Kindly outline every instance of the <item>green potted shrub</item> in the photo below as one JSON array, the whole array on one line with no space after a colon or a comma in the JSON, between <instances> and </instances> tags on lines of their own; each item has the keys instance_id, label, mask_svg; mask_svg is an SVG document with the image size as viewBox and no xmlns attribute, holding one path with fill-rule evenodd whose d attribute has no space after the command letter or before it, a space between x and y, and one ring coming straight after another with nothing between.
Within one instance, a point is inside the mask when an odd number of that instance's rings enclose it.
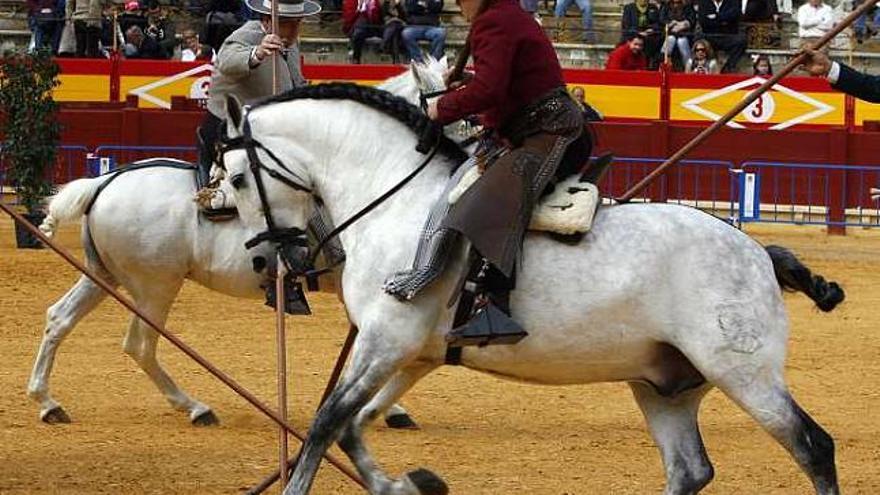
<instances>
[{"instance_id":1,"label":"green potted shrub","mask_svg":"<svg viewBox=\"0 0 880 495\"><path fill-rule=\"evenodd\" d=\"M3 114L1 134L3 134L2 151L6 166L7 182L15 188L18 203L24 208L26 217L33 225L38 225L44 217L43 201L53 190L51 179L56 162L57 147L60 140L60 127L57 121L58 104L53 99L52 91L58 84L59 68L48 51L41 50L33 53L7 52L0 63L0 110ZM41 247L39 241L21 226L16 225L16 236L19 247Z\"/></svg>"}]
</instances>

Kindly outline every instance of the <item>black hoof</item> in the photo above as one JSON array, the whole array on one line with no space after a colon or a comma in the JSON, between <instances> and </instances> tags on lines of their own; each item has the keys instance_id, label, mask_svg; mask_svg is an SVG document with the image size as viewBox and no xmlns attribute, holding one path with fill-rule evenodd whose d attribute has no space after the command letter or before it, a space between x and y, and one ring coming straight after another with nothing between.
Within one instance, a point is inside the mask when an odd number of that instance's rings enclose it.
<instances>
[{"instance_id":1,"label":"black hoof","mask_svg":"<svg viewBox=\"0 0 880 495\"><path fill-rule=\"evenodd\" d=\"M207 410L191 420L191 421L194 426L202 427L219 425L220 421L211 410Z\"/></svg>"},{"instance_id":2,"label":"black hoof","mask_svg":"<svg viewBox=\"0 0 880 495\"><path fill-rule=\"evenodd\" d=\"M435 474L428 470L424 469L420 469L410 472L406 475L418 489L421 495L447 495L449 491L448 487L444 481Z\"/></svg>"},{"instance_id":3,"label":"black hoof","mask_svg":"<svg viewBox=\"0 0 880 495\"><path fill-rule=\"evenodd\" d=\"M418 424L413 421L409 415L404 413L405 414L398 414L386 417L385 420L386 424L389 428L398 429L404 429L415 430L419 429Z\"/></svg>"},{"instance_id":4,"label":"black hoof","mask_svg":"<svg viewBox=\"0 0 880 495\"><path fill-rule=\"evenodd\" d=\"M71 419L61 406L57 406L46 413L42 416L41 420L48 424L67 424L71 423Z\"/></svg>"}]
</instances>

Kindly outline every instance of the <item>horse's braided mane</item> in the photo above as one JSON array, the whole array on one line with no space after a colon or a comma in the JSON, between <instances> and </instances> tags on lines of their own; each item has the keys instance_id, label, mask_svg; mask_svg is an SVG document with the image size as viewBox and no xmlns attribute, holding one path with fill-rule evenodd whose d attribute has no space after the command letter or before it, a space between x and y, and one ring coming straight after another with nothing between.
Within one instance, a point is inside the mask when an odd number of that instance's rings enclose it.
<instances>
[{"instance_id":1,"label":"horse's braided mane","mask_svg":"<svg viewBox=\"0 0 880 495\"><path fill-rule=\"evenodd\" d=\"M394 118L405 125L420 137L434 124L419 108L400 97L383 90L373 87L344 82L333 82L299 87L277 95L262 100L253 106L254 109L280 102L285 102L301 99L325 100L329 99L348 100L358 102ZM459 163L465 161L468 156L456 143L441 133L440 152Z\"/></svg>"}]
</instances>

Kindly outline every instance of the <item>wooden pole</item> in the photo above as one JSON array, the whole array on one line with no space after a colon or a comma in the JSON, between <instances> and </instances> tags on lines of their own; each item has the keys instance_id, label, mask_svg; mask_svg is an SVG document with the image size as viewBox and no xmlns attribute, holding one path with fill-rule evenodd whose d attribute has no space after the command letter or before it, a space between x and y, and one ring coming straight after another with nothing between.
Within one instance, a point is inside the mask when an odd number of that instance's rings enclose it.
<instances>
[{"instance_id":1,"label":"wooden pole","mask_svg":"<svg viewBox=\"0 0 880 495\"><path fill-rule=\"evenodd\" d=\"M276 256L276 327L278 411L280 417L286 421L288 410L286 341L285 314L286 295L285 286L286 266L279 250ZM288 440L287 431L281 427L279 431L279 469L282 491L287 484L288 464ZM272 94L276 95L279 90L279 53L272 53ZM271 34L277 35L279 31L278 4L276 0L271 1Z\"/></svg>"},{"instance_id":2,"label":"wooden pole","mask_svg":"<svg viewBox=\"0 0 880 495\"><path fill-rule=\"evenodd\" d=\"M276 336L277 358L277 379L279 416L286 422L288 413L287 402L287 369L286 346L285 311L286 296L284 287L287 270L279 251L277 255L276 290ZM287 476L288 440L287 431L283 428L279 428L279 468L282 490L287 484Z\"/></svg>"},{"instance_id":3,"label":"wooden pole","mask_svg":"<svg viewBox=\"0 0 880 495\"><path fill-rule=\"evenodd\" d=\"M26 228L43 243L57 253L67 262L86 276L107 293L195 362L248 402L260 412L284 428L303 443L306 438L255 396L228 375L223 372L173 334L144 313L132 302L123 296L112 286L81 263L63 248L49 238L3 201L0 201L0 209ZM347 466L332 455L325 453L324 457L351 480L366 489L367 487L363 480Z\"/></svg>"},{"instance_id":4,"label":"wooden pole","mask_svg":"<svg viewBox=\"0 0 880 495\"><path fill-rule=\"evenodd\" d=\"M802 64L806 58L806 53L800 53L776 74L754 90L723 116L701 132L648 175L632 187L616 200L620 202L627 202L657 178L667 169L677 163L718 129L727 123L774 85ZM815 43L813 49L820 49L836 36L850 25L860 16L868 11L878 0L867 0Z\"/></svg>"},{"instance_id":5,"label":"wooden pole","mask_svg":"<svg viewBox=\"0 0 880 495\"><path fill-rule=\"evenodd\" d=\"M354 324L350 324L349 332L338 357L336 364L326 386L319 404L319 410L324 403L335 388L358 333L358 328ZM257 495L261 494L275 483L281 476L281 471L279 470L270 474L261 482L247 491L245 495ZM297 461L297 457L293 457L288 460L288 465L294 465Z\"/></svg>"},{"instance_id":6,"label":"wooden pole","mask_svg":"<svg viewBox=\"0 0 880 495\"><path fill-rule=\"evenodd\" d=\"M455 63L446 80L447 85L460 80L462 78L464 70L471 53L471 44L470 33L469 33L463 46L461 52L458 53ZM482 0L478 7L474 19L471 19L471 25L488 7L491 0Z\"/></svg>"}]
</instances>

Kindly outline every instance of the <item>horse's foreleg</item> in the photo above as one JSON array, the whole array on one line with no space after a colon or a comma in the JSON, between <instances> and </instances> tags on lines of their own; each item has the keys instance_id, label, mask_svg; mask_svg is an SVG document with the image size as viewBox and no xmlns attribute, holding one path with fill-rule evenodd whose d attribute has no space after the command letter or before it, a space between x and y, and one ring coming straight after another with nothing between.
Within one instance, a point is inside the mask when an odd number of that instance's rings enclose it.
<instances>
[{"instance_id":1,"label":"horse's foreleg","mask_svg":"<svg viewBox=\"0 0 880 495\"><path fill-rule=\"evenodd\" d=\"M398 481L391 480L374 462L363 440L362 433L364 428L404 394L420 379L438 366L433 363L416 361L398 372L355 417L344 429L338 443L352 461L369 487L372 493L419 493L412 479L420 480L419 476L428 477L427 472L413 472L408 478ZM435 476L437 483L445 488L445 484ZM445 491L434 491L433 493L445 493Z\"/></svg>"},{"instance_id":2,"label":"horse's foreleg","mask_svg":"<svg viewBox=\"0 0 880 495\"><path fill-rule=\"evenodd\" d=\"M343 379L320 409L310 428L308 437L300 452L299 459L292 477L284 492L285 495L303 495L309 492L322 456L333 442L338 438L343 430L395 373L413 357L417 351L411 348L412 352L403 351L399 341L392 346L374 334L360 333L353 361ZM387 491L380 487L370 487L370 493L418 494L418 490Z\"/></svg>"},{"instance_id":3,"label":"horse's foreleg","mask_svg":"<svg viewBox=\"0 0 880 495\"><path fill-rule=\"evenodd\" d=\"M57 349L81 319L89 313L106 297L106 293L86 276L82 276L72 288L57 302L47 310L47 324L28 384L28 396L40 404L40 419L48 423L69 423L70 419L62 407L51 396L49 390L49 382Z\"/></svg>"},{"instance_id":4,"label":"horse's foreleg","mask_svg":"<svg viewBox=\"0 0 880 495\"><path fill-rule=\"evenodd\" d=\"M674 397L662 397L651 385L633 382L630 386L637 402L645 417L652 436L661 454L666 473L667 484L663 495L685 495L696 494L712 480L714 471L705 449L699 430L697 420L699 406L703 397L708 390L708 386L684 392Z\"/></svg>"},{"instance_id":5,"label":"horse's foreleg","mask_svg":"<svg viewBox=\"0 0 880 495\"><path fill-rule=\"evenodd\" d=\"M124 351L133 358L174 408L178 410L187 412L192 423L199 426L218 424L218 420L211 410L209 406L193 399L180 389L159 363L156 356L158 333L138 318L134 317L131 322L123 344ZM161 300L154 298L147 302L138 301L138 306L159 324L164 326L172 301L178 290L172 290Z\"/></svg>"}]
</instances>

